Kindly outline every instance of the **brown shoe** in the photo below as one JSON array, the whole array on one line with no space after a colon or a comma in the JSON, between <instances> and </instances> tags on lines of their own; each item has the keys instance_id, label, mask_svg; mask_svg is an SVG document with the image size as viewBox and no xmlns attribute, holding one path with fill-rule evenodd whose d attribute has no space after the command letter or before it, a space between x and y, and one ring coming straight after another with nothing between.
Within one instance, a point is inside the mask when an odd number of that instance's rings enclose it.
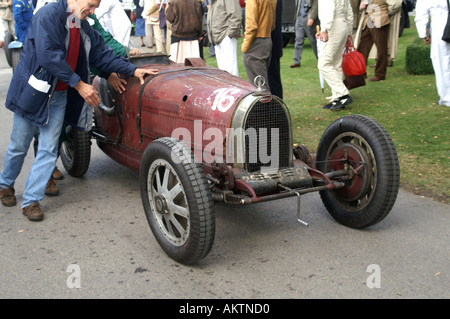
<instances>
[{"instance_id":1,"label":"brown shoe","mask_svg":"<svg viewBox=\"0 0 450 319\"><path fill-rule=\"evenodd\" d=\"M385 78L377 77L379 76L375 76L373 77L368 79L368 81L374 82L375 81L381 81L385 80Z\"/></svg>"},{"instance_id":2,"label":"brown shoe","mask_svg":"<svg viewBox=\"0 0 450 319\"><path fill-rule=\"evenodd\" d=\"M23 214L28 217L29 220L32 221L39 221L43 220L44 215L38 203L34 202L29 205L30 206L24 207L23 208Z\"/></svg>"},{"instance_id":3,"label":"brown shoe","mask_svg":"<svg viewBox=\"0 0 450 319\"><path fill-rule=\"evenodd\" d=\"M291 65L290 64L290 68L296 68L302 66L299 64L295 63Z\"/></svg>"},{"instance_id":4,"label":"brown shoe","mask_svg":"<svg viewBox=\"0 0 450 319\"><path fill-rule=\"evenodd\" d=\"M3 189L0 189L0 198L2 205L7 207L11 207L16 205L16 201L15 192L14 188L8 187L7 187Z\"/></svg>"},{"instance_id":5,"label":"brown shoe","mask_svg":"<svg viewBox=\"0 0 450 319\"><path fill-rule=\"evenodd\" d=\"M64 177L63 173L57 168L59 167L55 167L55 169L52 176L55 180L62 180Z\"/></svg>"},{"instance_id":6,"label":"brown shoe","mask_svg":"<svg viewBox=\"0 0 450 319\"><path fill-rule=\"evenodd\" d=\"M47 184L45 192L46 195L51 196L55 196L59 194L59 191L56 185L55 181L53 177L51 177Z\"/></svg>"}]
</instances>

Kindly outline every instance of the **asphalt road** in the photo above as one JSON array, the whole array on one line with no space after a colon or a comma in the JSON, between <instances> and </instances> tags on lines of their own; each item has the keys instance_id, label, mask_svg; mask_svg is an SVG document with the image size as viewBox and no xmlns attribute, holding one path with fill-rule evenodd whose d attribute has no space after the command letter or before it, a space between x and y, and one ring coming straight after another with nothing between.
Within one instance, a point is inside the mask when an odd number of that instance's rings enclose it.
<instances>
[{"instance_id":1,"label":"asphalt road","mask_svg":"<svg viewBox=\"0 0 450 319\"><path fill-rule=\"evenodd\" d=\"M398 299L421 298L450 298L450 214L448 205L417 196L402 190L392 211L384 221L366 230L353 230L337 224L328 214L317 193L302 196L302 214L310 224L307 228L296 222L296 198L291 198L252 206L232 208L216 204L216 239L211 253L197 265L188 267L177 263L166 256L153 237L144 215L139 192L138 174L117 164L100 151L94 141L90 168L83 178L72 178L58 165L66 175L58 184L60 195L56 197L47 197L40 203L45 212L44 222L29 222L17 207L9 208L0 206L0 298L180 298L199 299L272 298L276 299L331 298L389 298ZM0 110L0 157L2 162L8 145L13 114L2 106ZM5 62L4 52L0 49L0 105L4 104L12 72ZM33 155L30 151L15 186L19 204Z\"/></svg>"}]
</instances>

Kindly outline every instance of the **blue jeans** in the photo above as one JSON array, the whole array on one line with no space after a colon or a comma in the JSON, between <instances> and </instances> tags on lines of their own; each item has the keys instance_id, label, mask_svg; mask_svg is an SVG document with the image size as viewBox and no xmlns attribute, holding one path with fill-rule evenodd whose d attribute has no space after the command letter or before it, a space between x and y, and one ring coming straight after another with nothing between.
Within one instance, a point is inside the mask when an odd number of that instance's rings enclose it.
<instances>
[{"instance_id":1,"label":"blue jeans","mask_svg":"<svg viewBox=\"0 0 450 319\"><path fill-rule=\"evenodd\" d=\"M67 102L67 91L55 91L49 103L49 114L48 123L42 127L38 127L21 116L15 113L13 119L13 126L9 146L5 155L3 169L0 175L0 188L14 187L14 183L22 168L24 160L32 140L39 130L39 143L37 152L26 181L23 197L22 207L28 206L33 202L38 202L44 198L46 186L54 170L56 163L58 151L58 142L64 120L65 110Z\"/></svg>"}]
</instances>

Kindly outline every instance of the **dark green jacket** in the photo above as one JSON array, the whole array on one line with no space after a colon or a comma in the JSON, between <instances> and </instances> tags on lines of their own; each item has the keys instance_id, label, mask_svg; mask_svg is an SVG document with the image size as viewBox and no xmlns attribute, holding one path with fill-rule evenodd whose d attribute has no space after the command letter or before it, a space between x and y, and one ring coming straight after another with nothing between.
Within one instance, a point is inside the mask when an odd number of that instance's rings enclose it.
<instances>
[{"instance_id":1,"label":"dark green jacket","mask_svg":"<svg viewBox=\"0 0 450 319\"><path fill-rule=\"evenodd\" d=\"M108 47L109 47L118 55L124 56L126 59L127 55L127 51L125 47L119 42L114 39L110 33L105 30L101 25L95 14L87 16L94 21L94 24L90 26L95 30L98 31ZM107 79L111 73L104 72L91 66L90 70L94 74L100 76ZM90 22L91 25L91 21Z\"/></svg>"}]
</instances>

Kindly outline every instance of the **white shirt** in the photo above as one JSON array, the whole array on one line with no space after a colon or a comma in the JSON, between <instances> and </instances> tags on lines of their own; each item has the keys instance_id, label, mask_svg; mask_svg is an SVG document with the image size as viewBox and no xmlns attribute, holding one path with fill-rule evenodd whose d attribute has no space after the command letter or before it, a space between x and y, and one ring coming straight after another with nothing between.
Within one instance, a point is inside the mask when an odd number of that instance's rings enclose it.
<instances>
[{"instance_id":1,"label":"white shirt","mask_svg":"<svg viewBox=\"0 0 450 319\"><path fill-rule=\"evenodd\" d=\"M140 5L143 6L142 18L144 18L147 24L150 24L147 13L151 7L155 4L156 5L160 5L162 1L158 0L140 0ZM161 6L160 7L161 9Z\"/></svg>"},{"instance_id":2,"label":"white shirt","mask_svg":"<svg viewBox=\"0 0 450 319\"><path fill-rule=\"evenodd\" d=\"M426 32L429 19L430 15L432 18L432 24L438 22L442 22L443 25L445 25L448 12L446 0L418 0L416 4L416 16L415 21L417 29L418 34L420 38L424 38L427 36ZM435 21L433 22L433 15Z\"/></svg>"},{"instance_id":3,"label":"white shirt","mask_svg":"<svg viewBox=\"0 0 450 319\"><path fill-rule=\"evenodd\" d=\"M320 23L321 31L330 30L335 19L345 19L348 25L349 34L351 34L353 27L353 14L349 0L321 0L318 4L318 12Z\"/></svg>"},{"instance_id":4,"label":"white shirt","mask_svg":"<svg viewBox=\"0 0 450 319\"><path fill-rule=\"evenodd\" d=\"M113 38L125 46L129 46L130 37L131 33L131 22L124 10L122 4L117 0L101 0L99 7L94 11L99 21L103 28L111 34Z\"/></svg>"}]
</instances>

